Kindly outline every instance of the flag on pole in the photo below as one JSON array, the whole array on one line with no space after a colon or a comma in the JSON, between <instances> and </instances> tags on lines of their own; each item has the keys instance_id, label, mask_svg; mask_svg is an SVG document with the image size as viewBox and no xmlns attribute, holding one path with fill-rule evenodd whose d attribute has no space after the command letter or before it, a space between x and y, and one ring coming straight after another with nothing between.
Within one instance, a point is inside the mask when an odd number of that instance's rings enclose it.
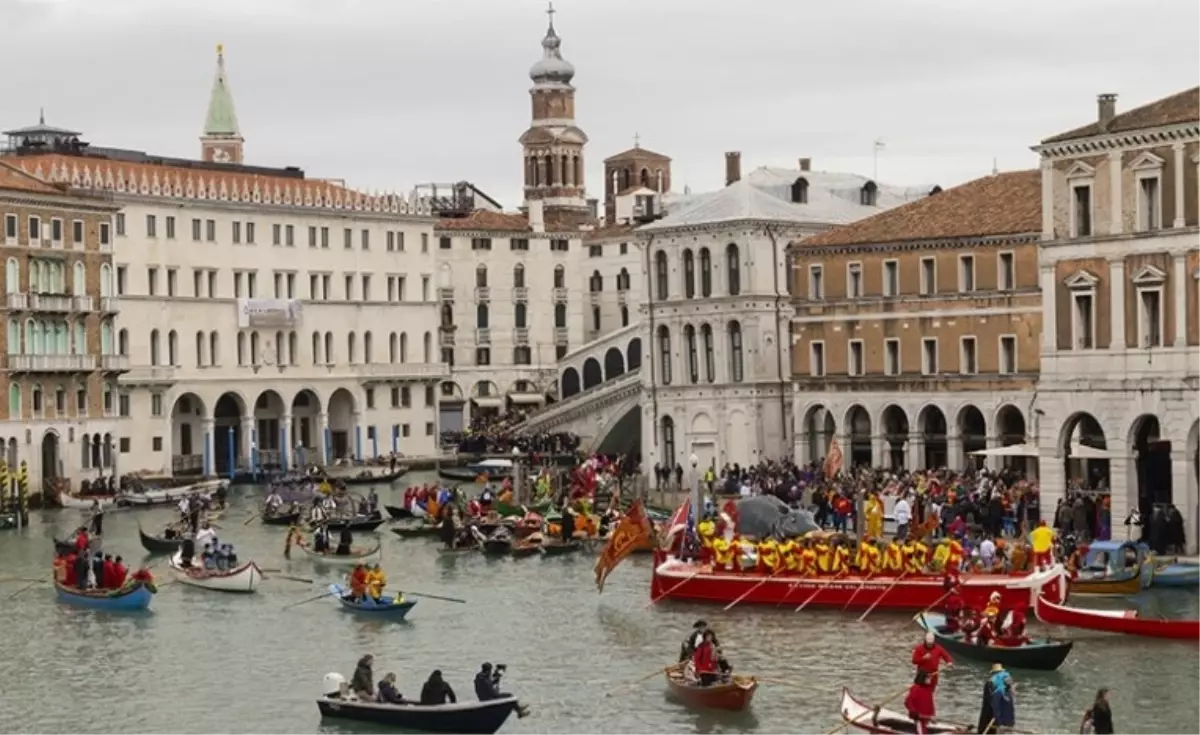
<instances>
[{"instance_id":1,"label":"flag on pole","mask_svg":"<svg viewBox=\"0 0 1200 735\"><path fill-rule=\"evenodd\" d=\"M595 565L596 582L598 591L602 592L606 578L620 562L637 548L652 542L652 527L640 499L636 499L612 532Z\"/></svg>"},{"instance_id":2,"label":"flag on pole","mask_svg":"<svg viewBox=\"0 0 1200 735\"><path fill-rule=\"evenodd\" d=\"M844 459L843 453L836 436L832 441L823 467L824 473L826 478L831 480L842 470Z\"/></svg>"}]
</instances>

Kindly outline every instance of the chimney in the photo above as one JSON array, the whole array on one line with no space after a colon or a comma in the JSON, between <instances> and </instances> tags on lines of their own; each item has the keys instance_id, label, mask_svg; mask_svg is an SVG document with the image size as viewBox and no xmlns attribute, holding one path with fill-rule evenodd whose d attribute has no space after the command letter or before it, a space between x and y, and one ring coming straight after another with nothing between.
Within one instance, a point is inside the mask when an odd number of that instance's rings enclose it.
<instances>
[{"instance_id":1,"label":"chimney","mask_svg":"<svg viewBox=\"0 0 1200 735\"><path fill-rule=\"evenodd\" d=\"M802 172L807 172L811 170L811 158L805 157L799 159L799 167Z\"/></svg>"},{"instance_id":2,"label":"chimney","mask_svg":"<svg viewBox=\"0 0 1200 735\"><path fill-rule=\"evenodd\" d=\"M532 232L537 233L545 232L544 209L544 204L542 200L531 200L528 204L528 220Z\"/></svg>"},{"instance_id":3,"label":"chimney","mask_svg":"<svg viewBox=\"0 0 1200 735\"><path fill-rule=\"evenodd\" d=\"M1109 125L1116 114L1115 109L1117 95L1113 93L1098 94L1097 102L1098 104L1098 127L1101 132L1107 132Z\"/></svg>"},{"instance_id":4,"label":"chimney","mask_svg":"<svg viewBox=\"0 0 1200 735\"><path fill-rule=\"evenodd\" d=\"M735 151L725 153L726 175L726 187L739 181L741 177L741 165L740 152Z\"/></svg>"}]
</instances>

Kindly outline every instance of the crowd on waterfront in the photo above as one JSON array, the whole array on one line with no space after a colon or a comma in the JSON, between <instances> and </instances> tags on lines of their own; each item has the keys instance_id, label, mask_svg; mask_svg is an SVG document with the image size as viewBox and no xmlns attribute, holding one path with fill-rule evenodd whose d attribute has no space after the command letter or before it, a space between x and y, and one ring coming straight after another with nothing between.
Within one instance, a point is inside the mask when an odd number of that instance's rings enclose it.
<instances>
[{"instance_id":1,"label":"crowd on waterfront","mask_svg":"<svg viewBox=\"0 0 1200 735\"><path fill-rule=\"evenodd\" d=\"M441 438L443 445L454 445L461 454L511 454L515 448L522 454L535 455L563 455L572 454L578 450L581 442L579 435L568 432L523 432L519 426L525 417L524 411L514 410L502 416L473 416L470 426L461 431L442 431Z\"/></svg>"}]
</instances>

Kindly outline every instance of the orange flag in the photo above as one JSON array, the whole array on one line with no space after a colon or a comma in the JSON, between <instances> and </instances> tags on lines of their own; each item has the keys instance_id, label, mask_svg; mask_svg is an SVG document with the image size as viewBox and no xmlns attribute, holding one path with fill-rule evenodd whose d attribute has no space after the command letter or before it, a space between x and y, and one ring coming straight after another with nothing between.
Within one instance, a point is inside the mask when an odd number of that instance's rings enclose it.
<instances>
[{"instance_id":1,"label":"orange flag","mask_svg":"<svg viewBox=\"0 0 1200 735\"><path fill-rule=\"evenodd\" d=\"M599 591L602 592L606 578L620 562L637 548L650 542L652 537L652 527L643 507L641 500L636 499L611 534L595 565L596 583Z\"/></svg>"},{"instance_id":2,"label":"orange flag","mask_svg":"<svg viewBox=\"0 0 1200 735\"><path fill-rule=\"evenodd\" d=\"M842 470L844 458L842 450L836 436L832 441L823 467L825 475L827 479L832 479Z\"/></svg>"}]
</instances>

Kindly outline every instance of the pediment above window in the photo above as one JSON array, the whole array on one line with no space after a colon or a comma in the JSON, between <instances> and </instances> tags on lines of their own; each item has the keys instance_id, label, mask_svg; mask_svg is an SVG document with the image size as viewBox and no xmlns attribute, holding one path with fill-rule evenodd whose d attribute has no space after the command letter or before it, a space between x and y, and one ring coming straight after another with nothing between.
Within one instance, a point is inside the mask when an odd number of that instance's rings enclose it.
<instances>
[{"instance_id":1,"label":"pediment above window","mask_svg":"<svg viewBox=\"0 0 1200 735\"><path fill-rule=\"evenodd\" d=\"M1068 179L1085 178L1093 178L1095 175L1095 168L1081 161L1077 161L1067 170L1066 176Z\"/></svg>"},{"instance_id":2,"label":"pediment above window","mask_svg":"<svg viewBox=\"0 0 1200 735\"><path fill-rule=\"evenodd\" d=\"M1088 290L1095 289L1099 282L1099 278L1086 270L1081 269L1076 271L1072 275L1065 279L1064 283L1069 290Z\"/></svg>"},{"instance_id":3,"label":"pediment above window","mask_svg":"<svg viewBox=\"0 0 1200 735\"><path fill-rule=\"evenodd\" d=\"M1165 164L1163 159L1148 151L1141 154L1131 162L1130 168L1134 170L1161 170Z\"/></svg>"},{"instance_id":4,"label":"pediment above window","mask_svg":"<svg viewBox=\"0 0 1200 735\"><path fill-rule=\"evenodd\" d=\"M1151 265L1145 265L1134 274L1132 281L1138 285L1158 285L1164 283L1166 279L1165 272Z\"/></svg>"}]
</instances>

